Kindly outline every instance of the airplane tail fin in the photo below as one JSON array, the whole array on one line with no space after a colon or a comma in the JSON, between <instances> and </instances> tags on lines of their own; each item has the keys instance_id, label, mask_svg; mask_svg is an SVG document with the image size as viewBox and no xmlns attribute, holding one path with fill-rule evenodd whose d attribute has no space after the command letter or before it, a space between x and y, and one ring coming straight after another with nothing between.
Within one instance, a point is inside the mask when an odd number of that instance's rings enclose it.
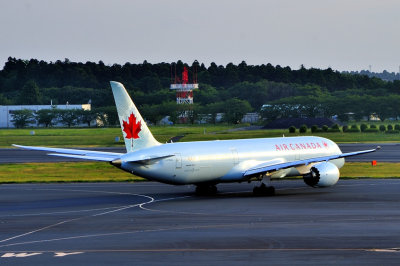
<instances>
[{"instance_id":1,"label":"airplane tail fin","mask_svg":"<svg viewBox=\"0 0 400 266\"><path fill-rule=\"evenodd\" d=\"M114 81L110 81L114 98L116 105L127 152L135 151L153 146L160 145L160 143L155 139L150 131L147 126L146 123L140 114L123 85L123 84Z\"/></svg>"}]
</instances>

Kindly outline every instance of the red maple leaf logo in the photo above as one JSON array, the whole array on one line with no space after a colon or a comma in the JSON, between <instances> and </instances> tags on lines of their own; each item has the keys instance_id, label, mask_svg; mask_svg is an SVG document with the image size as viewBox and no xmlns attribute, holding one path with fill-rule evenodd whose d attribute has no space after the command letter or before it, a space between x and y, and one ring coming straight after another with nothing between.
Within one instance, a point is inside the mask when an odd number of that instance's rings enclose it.
<instances>
[{"instance_id":1,"label":"red maple leaf logo","mask_svg":"<svg viewBox=\"0 0 400 266\"><path fill-rule=\"evenodd\" d=\"M323 142L324 147L327 148L328 148L328 144L325 142Z\"/></svg>"},{"instance_id":2,"label":"red maple leaf logo","mask_svg":"<svg viewBox=\"0 0 400 266\"><path fill-rule=\"evenodd\" d=\"M123 130L126 134L126 138L129 139L138 139L139 137L139 135L138 135L141 130L141 121L137 122L136 118L133 113L129 116L128 121L124 121L123 119Z\"/></svg>"}]
</instances>

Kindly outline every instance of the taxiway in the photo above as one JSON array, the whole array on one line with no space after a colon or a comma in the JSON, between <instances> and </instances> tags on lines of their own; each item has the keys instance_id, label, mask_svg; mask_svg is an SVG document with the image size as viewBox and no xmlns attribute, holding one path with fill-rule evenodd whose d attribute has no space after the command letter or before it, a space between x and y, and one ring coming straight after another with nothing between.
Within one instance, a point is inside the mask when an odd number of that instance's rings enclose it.
<instances>
[{"instance_id":1,"label":"taxiway","mask_svg":"<svg viewBox=\"0 0 400 266\"><path fill-rule=\"evenodd\" d=\"M288 264L293 265L383 265L398 264L400 257L400 209L398 205L400 198L400 180L395 179L379 180L340 180L336 186L320 189L309 188L300 180L293 181L285 180L274 182L278 195L271 197L256 197L251 193L254 184L219 184L220 194L206 197L194 196L192 186L172 186L149 182L144 183L14 184L0 186L0 264L9 265L32 264L41 265L236 265Z\"/></svg>"}]
</instances>

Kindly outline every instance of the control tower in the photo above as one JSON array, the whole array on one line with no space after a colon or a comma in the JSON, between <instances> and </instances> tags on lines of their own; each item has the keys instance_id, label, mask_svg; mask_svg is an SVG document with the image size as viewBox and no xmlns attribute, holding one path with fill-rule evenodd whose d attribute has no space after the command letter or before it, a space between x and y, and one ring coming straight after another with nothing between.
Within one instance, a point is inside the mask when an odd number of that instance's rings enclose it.
<instances>
[{"instance_id":1,"label":"control tower","mask_svg":"<svg viewBox=\"0 0 400 266\"><path fill-rule=\"evenodd\" d=\"M193 74L193 82L189 84L188 67L184 66L182 74L182 79L180 80L175 71L175 77L170 86L170 89L176 91L176 101L178 105L181 105L179 119L181 123L186 123L189 117L193 112L192 108L193 100L193 90L198 89L197 76L196 69L194 69Z\"/></svg>"},{"instance_id":2,"label":"control tower","mask_svg":"<svg viewBox=\"0 0 400 266\"><path fill-rule=\"evenodd\" d=\"M197 77L194 73L193 78L193 83L189 84L188 71L188 69L185 65L182 74L182 78L181 80L175 75L174 83L170 85L170 89L176 91L176 94L177 104L193 104L193 91L194 89L198 89Z\"/></svg>"}]
</instances>

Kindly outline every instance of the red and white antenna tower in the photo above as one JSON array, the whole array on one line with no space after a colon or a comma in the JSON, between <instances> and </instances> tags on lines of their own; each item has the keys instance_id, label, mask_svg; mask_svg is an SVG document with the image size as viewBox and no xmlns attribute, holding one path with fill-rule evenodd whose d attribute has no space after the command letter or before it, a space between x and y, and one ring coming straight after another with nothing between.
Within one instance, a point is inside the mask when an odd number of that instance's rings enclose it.
<instances>
[{"instance_id":1,"label":"red and white antenna tower","mask_svg":"<svg viewBox=\"0 0 400 266\"><path fill-rule=\"evenodd\" d=\"M188 73L188 69L185 65L182 73L182 77L181 81L176 75L176 69L175 72L175 76L174 83L170 85L170 89L176 91L177 104L193 104L193 90L198 88L197 78L197 74L195 68L193 71L193 83L189 83Z\"/></svg>"}]
</instances>

